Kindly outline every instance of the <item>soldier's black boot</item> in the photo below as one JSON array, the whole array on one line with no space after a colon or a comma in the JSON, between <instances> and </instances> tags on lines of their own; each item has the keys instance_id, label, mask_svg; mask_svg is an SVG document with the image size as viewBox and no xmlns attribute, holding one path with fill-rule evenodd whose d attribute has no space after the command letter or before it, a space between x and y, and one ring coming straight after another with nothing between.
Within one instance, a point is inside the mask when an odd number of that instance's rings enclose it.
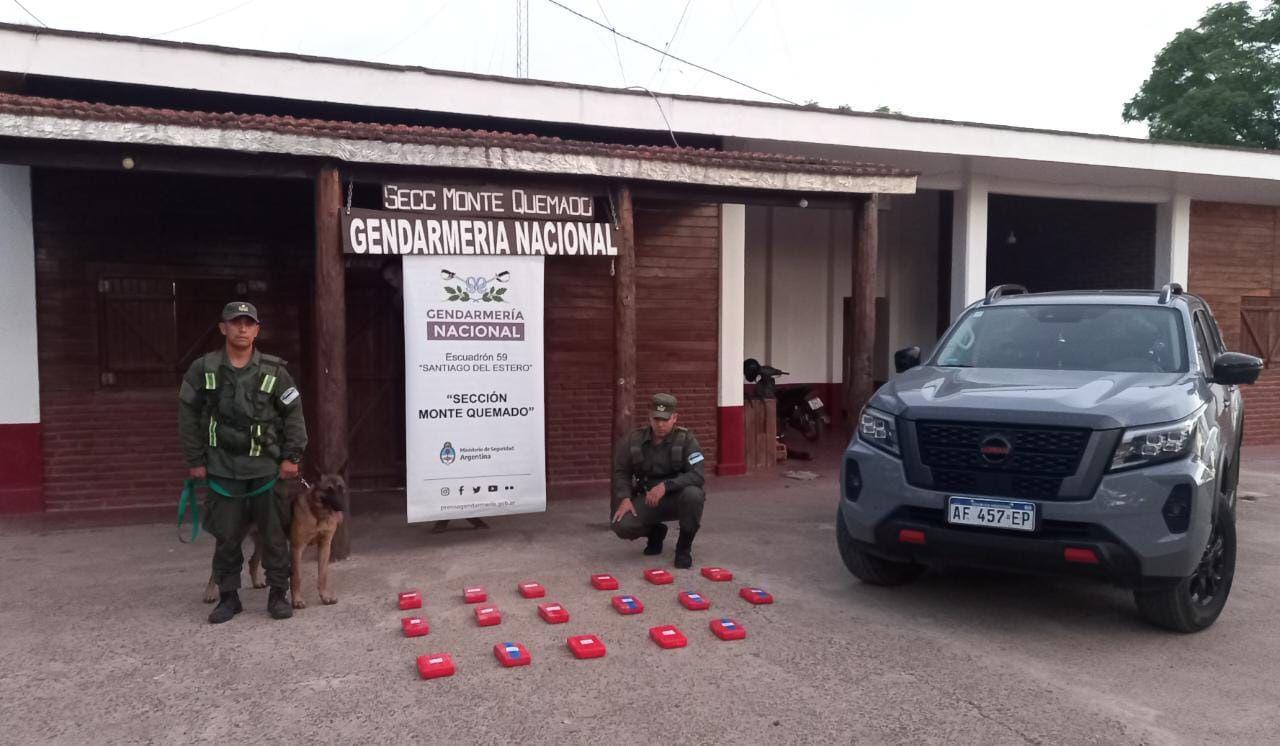
<instances>
[{"instance_id":1,"label":"soldier's black boot","mask_svg":"<svg viewBox=\"0 0 1280 746\"><path fill-rule=\"evenodd\" d=\"M642 554L650 556L658 555L662 553L663 545L667 532L667 526L663 523L656 523L650 530L645 548Z\"/></svg>"},{"instance_id":2,"label":"soldier's black boot","mask_svg":"<svg viewBox=\"0 0 1280 746\"><path fill-rule=\"evenodd\" d=\"M237 591L225 591L220 593L220 598L218 603L208 616L209 623L218 624L226 622L233 618L233 616L243 610Z\"/></svg>"},{"instance_id":3,"label":"soldier's black boot","mask_svg":"<svg viewBox=\"0 0 1280 746\"><path fill-rule=\"evenodd\" d=\"M692 565L691 547L696 532L682 530L678 538L675 551L674 566L679 569L690 569Z\"/></svg>"},{"instance_id":4,"label":"soldier's black boot","mask_svg":"<svg viewBox=\"0 0 1280 746\"><path fill-rule=\"evenodd\" d=\"M269 591L268 610L271 617L278 620L292 618L293 612L291 604L288 599L286 590L280 587L272 586Z\"/></svg>"}]
</instances>

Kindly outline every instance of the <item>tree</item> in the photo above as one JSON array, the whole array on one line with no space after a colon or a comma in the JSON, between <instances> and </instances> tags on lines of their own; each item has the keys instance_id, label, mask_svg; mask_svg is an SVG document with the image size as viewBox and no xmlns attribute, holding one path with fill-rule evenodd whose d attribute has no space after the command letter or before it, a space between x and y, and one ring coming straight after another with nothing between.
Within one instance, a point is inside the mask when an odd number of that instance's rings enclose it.
<instances>
[{"instance_id":1,"label":"tree","mask_svg":"<svg viewBox=\"0 0 1280 746\"><path fill-rule=\"evenodd\" d=\"M1196 27L1181 31L1157 56L1150 76L1135 95L1123 108L1124 121L1146 121L1151 138L1214 144L1280 148L1280 0L1271 0L1255 17L1246 1L1212 5Z\"/></svg>"}]
</instances>

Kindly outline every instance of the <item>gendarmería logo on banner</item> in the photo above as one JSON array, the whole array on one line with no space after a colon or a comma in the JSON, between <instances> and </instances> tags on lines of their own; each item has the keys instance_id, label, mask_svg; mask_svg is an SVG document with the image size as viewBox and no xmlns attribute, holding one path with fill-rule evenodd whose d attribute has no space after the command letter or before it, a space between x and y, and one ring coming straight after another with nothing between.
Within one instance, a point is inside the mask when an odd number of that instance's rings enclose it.
<instances>
[{"instance_id":1,"label":"gendarmer\u00eda logo on banner","mask_svg":"<svg viewBox=\"0 0 1280 746\"><path fill-rule=\"evenodd\" d=\"M440 459L443 464L450 465L457 459L457 453L450 442L445 442L440 452Z\"/></svg>"},{"instance_id":2,"label":"gendarmer\u00eda logo on banner","mask_svg":"<svg viewBox=\"0 0 1280 746\"><path fill-rule=\"evenodd\" d=\"M509 302L507 295L508 288L503 286L511 277L510 271L501 271L491 276L473 276L463 277L447 269L441 269L441 276L445 303L458 304L453 307L427 309L427 340L485 341L489 340L520 341L525 339L524 314L519 310L494 307Z\"/></svg>"}]
</instances>

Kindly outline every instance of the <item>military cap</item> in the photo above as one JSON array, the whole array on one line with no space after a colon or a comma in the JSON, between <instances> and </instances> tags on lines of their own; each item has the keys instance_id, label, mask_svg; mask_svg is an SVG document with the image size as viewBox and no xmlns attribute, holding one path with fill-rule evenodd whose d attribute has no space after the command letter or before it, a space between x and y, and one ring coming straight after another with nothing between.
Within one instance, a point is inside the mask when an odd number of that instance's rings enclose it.
<instances>
[{"instance_id":1,"label":"military cap","mask_svg":"<svg viewBox=\"0 0 1280 746\"><path fill-rule=\"evenodd\" d=\"M222 311L221 320L226 322L238 317L243 316L249 317L255 322L260 323L260 321L256 307L251 303L243 301L234 301L227 304Z\"/></svg>"},{"instance_id":2,"label":"military cap","mask_svg":"<svg viewBox=\"0 0 1280 746\"><path fill-rule=\"evenodd\" d=\"M677 400L673 395L662 393L654 395L651 400L650 415L651 418L668 419L677 412Z\"/></svg>"}]
</instances>

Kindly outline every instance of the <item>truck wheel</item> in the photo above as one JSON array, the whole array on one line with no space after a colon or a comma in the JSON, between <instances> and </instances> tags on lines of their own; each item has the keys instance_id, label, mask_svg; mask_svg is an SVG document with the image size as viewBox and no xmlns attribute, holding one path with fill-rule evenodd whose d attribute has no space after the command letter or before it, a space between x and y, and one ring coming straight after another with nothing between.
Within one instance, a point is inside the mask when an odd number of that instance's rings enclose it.
<instances>
[{"instance_id":1,"label":"truck wheel","mask_svg":"<svg viewBox=\"0 0 1280 746\"><path fill-rule=\"evenodd\" d=\"M1134 596L1140 615L1149 623L1174 631L1188 633L1204 630L1214 623L1223 610L1232 586L1236 556L1236 535L1234 515L1223 503L1219 503L1208 543L1198 565L1191 575L1165 587L1155 589L1135 591Z\"/></svg>"},{"instance_id":2,"label":"truck wheel","mask_svg":"<svg viewBox=\"0 0 1280 746\"><path fill-rule=\"evenodd\" d=\"M848 532L842 516L838 514L836 531L838 548L843 561L849 571L861 581L869 584L883 586L893 586L902 585L913 581L924 571L925 567L917 564L891 561L868 553L858 544Z\"/></svg>"}]
</instances>

